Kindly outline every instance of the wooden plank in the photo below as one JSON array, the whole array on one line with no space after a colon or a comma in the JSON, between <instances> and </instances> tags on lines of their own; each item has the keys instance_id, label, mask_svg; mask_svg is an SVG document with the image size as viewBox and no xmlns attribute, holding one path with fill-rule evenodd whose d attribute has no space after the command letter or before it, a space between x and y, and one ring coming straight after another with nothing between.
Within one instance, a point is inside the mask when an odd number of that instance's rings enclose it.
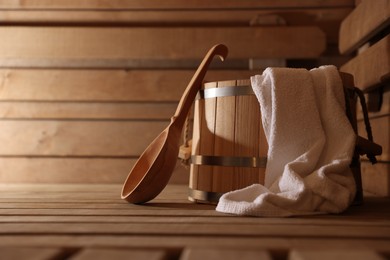
<instances>
[{"instance_id":1,"label":"wooden plank","mask_svg":"<svg viewBox=\"0 0 390 260\"><path fill-rule=\"evenodd\" d=\"M255 95L235 96L235 113L234 146L234 156L239 157L259 157L260 151L260 131L264 131L261 128L261 117L259 105ZM255 183L263 183L259 173L265 170L265 168L261 169L257 168L243 167L235 167L233 181L233 189L240 189ZM237 86L251 86L250 81L246 80L237 80Z\"/></svg>"},{"instance_id":2,"label":"wooden plank","mask_svg":"<svg viewBox=\"0 0 390 260\"><path fill-rule=\"evenodd\" d=\"M299 248L312 247L325 249L328 248L339 248L348 249L352 251L358 248L371 248L388 252L388 241L379 239L375 241L365 239L361 240L345 239L299 239L291 240L287 238L249 238L225 237L205 237L201 239L198 237L174 236L148 236L142 237L120 236L113 237L111 236L90 236L86 235L74 236L54 236L56 235L41 236L37 235L33 236L22 236L8 235L10 236L0 237L0 242L5 245L14 245L18 242L23 245L33 245L37 246L46 244L71 247L88 246L95 246L106 247L110 246L117 247L127 247L131 245L135 247L150 248L173 248L189 246L194 247L208 247L212 245L229 248L258 250L261 249L287 250L291 247Z\"/></svg>"},{"instance_id":3,"label":"wooden plank","mask_svg":"<svg viewBox=\"0 0 390 260\"><path fill-rule=\"evenodd\" d=\"M2 183L84 183L88 184L97 183L123 183L125 179L135 162L136 158L76 158L60 157L56 158L44 157L0 157L0 179ZM189 171L178 163L169 182L174 183L187 184L189 177Z\"/></svg>"},{"instance_id":4,"label":"wooden plank","mask_svg":"<svg viewBox=\"0 0 390 260\"><path fill-rule=\"evenodd\" d=\"M214 259L235 260L235 259L248 260L259 259L270 260L272 259L270 253L264 250L243 250L224 248L188 248L183 251L180 260L186 260L209 259Z\"/></svg>"},{"instance_id":5,"label":"wooden plank","mask_svg":"<svg viewBox=\"0 0 390 260\"><path fill-rule=\"evenodd\" d=\"M216 102L215 123L214 151L213 156L232 157L235 155L234 147L235 149L234 139L235 141L236 100L236 96L227 96L223 97L218 97ZM212 192L223 193L234 190L236 186L234 182L235 180L234 176L235 171L235 167L213 166ZM232 87L236 86L236 80L232 80L230 81L223 81L217 82L217 88Z\"/></svg>"},{"instance_id":6,"label":"wooden plank","mask_svg":"<svg viewBox=\"0 0 390 260\"><path fill-rule=\"evenodd\" d=\"M134 103L80 102L42 102L14 101L8 102L6 101L0 102L0 119L50 119L54 120L67 119L106 119L111 120L116 119L151 120L155 119L164 120L168 120L174 113L177 106L177 102L161 103L156 102L152 103Z\"/></svg>"},{"instance_id":7,"label":"wooden plank","mask_svg":"<svg viewBox=\"0 0 390 260\"><path fill-rule=\"evenodd\" d=\"M119 260L124 259L141 259L160 260L167 259L167 253L163 250L153 250L147 249L149 250L133 249L113 249L92 248L84 249L71 257L70 259L75 260L96 260L117 259Z\"/></svg>"},{"instance_id":8,"label":"wooden plank","mask_svg":"<svg viewBox=\"0 0 390 260\"><path fill-rule=\"evenodd\" d=\"M369 161L362 161L361 166L362 176L363 190L371 194L378 196L385 196L390 197L390 162L383 162L372 165Z\"/></svg>"},{"instance_id":9,"label":"wooden plank","mask_svg":"<svg viewBox=\"0 0 390 260\"><path fill-rule=\"evenodd\" d=\"M171 11L173 10L159 11L154 10L148 11L133 11L119 10L113 11L105 10L97 11L75 10L69 10L65 11L61 10L3 10L0 10L0 18L3 24L40 24L44 25L49 23L53 24L75 24L82 25L97 24L114 25L118 24L135 25L146 25L150 26L163 25L167 26L178 25L205 25L209 26L226 25L232 26L235 25L247 26L256 18L276 13L273 9L256 10L245 10L241 9L231 10L189 10ZM284 19L288 25L294 26L299 25L316 25L321 28L325 28L329 25L337 21L339 24L351 11L352 7L344 7L328 9L321 8L317 9L302 9L300 7L278 10L278 15Z\"/></svg>"},{"instance_id":10,"label":"wooden plank","mask_svg":"<svg viewBox=\"0 0 390 260\"><path fill-rule=\"evenodd\" d=\"M263 8L267 9L272 8L284 8L311 7L354 7L354 1L350 0L339 0L317 1L306 0L298 1L282 0L276 2L272 0L259 1L251 0L231 0L227 1L223 0L217 0L212 3L206 0L190 0L184 3L178 0L159 0L150 2L146 2L141 0L113 0L109 2L102 0L96 0L92 1L84 0L58 0L54 2L47 0L39 0L24 2L16 2L12 0L0 0L0 8L5 9L90 9L122 10L127 9L144 10L153 9L161 10L172 9L180 10L191 9L235 9L239 8L242 9Z\"/></svg>"},{"instance_id":11,"label":"wooden plank","mask_svg":"<svg viewBox=\"0 0 390 260\"><path fill-rule=\"evenodd\" d=\"M325 35L319 28L311 26L281 27L224 27L210 28L192 27L150 28L138 27L132 28L120 27L17 27L4 26L0 28L0 35L3 40L0 43L0 67L34 67L66 65L68 62L77 67L77 63L93 62L104 63L111 67L117 61L122 62L131 59L151 59L155 60L170 59L197 59L203 56L209 48L217 43L222 42L228 46L230 59L237 58L316 58L324 51L326 42ZM157 49L155 42L160 42Z\"/></svg>"},{"instance_id":12,"label":"wooden plank","mask_svg":"<svg viewBox=\"0 0 390 260\"><path fill-rule=\"evenodd\" d=\"M390 162L390 137L389 133L390 125L390 116L385 116L383 117L373 118L370 120L372 131L374 142L375 142L382 146L382 155L377 156L377 160L385 162ZM359 121L358 124L358 134L364 137L367 137L365 129L365 125L363 121Z\"/></svg>"},{"instance_id":13,"label":"wooden plank","mask_svg":"<svg viewBox=\"0 0 390 260\"><path fill-rule=\"evenodd\" d=\"M194 147L193 153L200 156L209 155L213 155L214 151L215 143L215 132L216 116L217 98L209 98L207 99L201 99L197 101L198 105L198 112L199 128L197 129L193 128L195 133L198 129L199 133L195 134L200 138L195 139L196 143L193 143ZM192 188L199 190L208 192L212 191L213 183L213 167L208 165L193 165L191 177L193 184ZM204 89L214 88L218 87L216 82L209 82L204 85Z\"/></svg>"},{"instance_id":14,"label":"wooden plank","mask_svg":"<svg viewBox=\"0 0 390 260\"><path fill-rule=\"evenodd\" d=\"M377 0L374 5L371 0L365 0L353 10L349 16L341 23L340 30L340 36L339 49L342 54L346 54L350 53L358 48L383 29L390 24L390 0Z\"/></svg>"},{"instance_id":15,"label":"wooden plank","mask_svg":"<svg viewBox=\"0 0 390 260\"><path fill-rule=\"evenodd\" d=\"M385 258L378 253L372 250L358 249L352 251L350 250L318 250L308 249L304 250L294 250L290 252L289 257L290 260L305 260L314 259L323 260L327 259L342 260L385 260Z\"/></svg>"},{"instance_id":16,"label":"wooden plank","mask_svg":"<svg viewBox=\"0 0 390 260\"><path fill-rule=\"evenodd\" d=\"M160 121L80 121L25 120L2 120L0 123L0 144L0 156L23 156L27 155L44 156L115 156L128 157L140 155L148 144L168 125L168 122Z\"/></svg>"},{"instance_id":17,"label":"wooden plank","mask_svg":"<svg viewBox=\"0 0 390 260\"><path fill-rule=\"evenodd\" d=\"M368 222L364 219L360 220L348 219L332 220L331 223L329 218L319 219L297 219L286 221L278 219L265 219L260 221L256 218L248 218L244 219L239 217L223 216L179 216L173 217L170 212L162 216L158 215L154 216L151 209L148 214L143 215L139 214L118 216L114 215L60 215L60 211L55 215L34 215L22 214L32 208L52 209L53 214L58 211L55 209L66 208L71 210L84 208L87 209L120 209L124 210L129 206L121 203L109 203L72 203L55 202L47 203L28 203L24 202L12 203L5 203L1 202L1 208L20 208L21 215L16 215L17 211L15 211L15 215L1 215L0 223L20 223L24 222L35 223L100 223L158 223L162 224L167 223L205 223L218 225L222 223L235 225L243 223L277 225L281 224L300 225L304 226L313 224L317 225L326 226L332 225L337 226L372 226L385 227L390 225L389 220L381 220L375 219L375 221ZM139 209L133 209L131 210L139 211ZM141 213L146 211L141 211Z\"/></svg>"},{"instance_id":18,"label":"wooden plank","mask_svg":"<svg viewBox=\"0 0 390 260\"><path fill-rule=\"evenodd\" d=\"M326 35L327 43L337 44L339 39L339 26L341 22L351 11L353 7L323 8L312 8L304 9L297 7L296 8L280 9L260 9L210 10L205 9L201 10L163 10L132 11L120 10L111 11L107 10L96 11L84 10L24 10L20 9L6 10L0 10L0 19L3 25L25 25L30 24L43 26L48 25L105 25L150 26L245 26L257 24L268 16L276 14L290 26L318 26Z\"/></svg>"},{"instance_id":19,"label":"wooden plank","mask_svg":"<svg viewBox=\"0 0 390 260\"><path fill-rule=\"evenodd\" d=\"M285 224L276 225L248 224L243 223L238 225L224 224L217 225L213 224L195 223L175 223L162 225L159 223L69 223L66 226L61 223L45 223L41 224L33 223L0 223L0 235L13 234L25 235L32 234L36 234L49 235L53 234L62 235L72 234L121 235L132 235L136 236L151 235L161 236L168 235L206 236L254 236L261 237L270 236L275 237L326 238L334 238L332 237L363 239L368 238L375 239L390 239L390 227L344 226L346 227L334 226L329 226L323 227L315 225L308 225L304 227Z\"/></svg>"},{"instance_id":20,"label":"wooden plank","mask_svg":"<svg viewBox=\"0 0 390 260\"><path fill-rule=\"evenodd\" d=\"M16 157L8 158L0 157L0 179L2 183L123 183L127 175L136 159L106 158L36 158Z\"/></svg>"},{"instance_id":21,"label":"wooden plank","mask_svg":"<svg viewBox=\"0 0 390 260\"><path fill-rule=\"evenodd\" d=\"M356 86L365 91L378 86L384 83L385 78L390 72L390 35L388 35L372 46L345 64L340 68L340 71L350 73L354 76Z\"/></svg>"},{"instance_id":22,"label":"wooden plank","mask_svg":"<svg viewBox=\"0 0 390 260\"><path fill-rule=\"evenodd\" d=\"M367 106L369 106L370 98L370 94L374 93L375 97L379 97L376 95L382 95L380 98L381 100L376 99L375 101L380 103L380 106L378 111L373 112L369 112L369 118L375 118L379 117L390 116L390 85L387 86L383 88L385 89L378 89L373 92L366 93L365 96ZM359 120L363 120L363 114L362 109L360 105L358 105L357 108L357 119Z\"/></svg>"},{"instance_id":23,"label":"wooden plank","mask_svg":"<svg viewBox=\"0 0 390 260\"><path fill-rule=\"evenodd\" d=\"M0 243L3 245L13 245L17 244L38 246L49 245L68 247L83 247L87 246L102 247L129 247L130 244L133 247L152 248L166 248L191 247L208 247L211 245L218 247L259 250L260 249L283 250L287 250L292 247L297 248L321 248L324 250L331 248L336 248L347 249L352 251L358 248L367 248L389 252L388 248L389 244L388 240L378 239L379 240L359 239L340 239L336 238L330 239L296 239L282 238L234 237L219 237L213 236L198 238L200 237L176 236L124 236L84 235L75 236L67 235L60 236L54 235L40 236L42 235L22 235L18 236L14 235L9 235L0 237Z\"/></svg>"},{"instance_id":24,"label":"wooden plank","mask_svg":"<svg viewBox=\"0 0 390 260\"><path fill-rule=\"evenodd\" d=\"M268 16L276 14L280 17L290 26L303 26L305 25L318 26L326 35L328 43L337 44L339 36L339 26L341 22L351 11L352 7L302 9L298 7L297 8L279 9L270 9L258 10L254 9L216 10L182 10L178 11L168 10L129 11L121 10L112 11L107 10L95 11L68 10L66 11L55 9L57 10L0 10L0 19L3 25L22 25L31 24L44 26L45 25L102 25L153 26L246 26L254 24Z\"/></svg>"},{"instance_id":25,"label":"wooden plank","mask_svg":"<svg viewBox=\"0 0 390 260\"><path fill-rule=\"evenodd\" d=\"M138 101L142 102L153 101L178 101L191 78L195 70L93 70L87 70L31 69L0 69L0 100L5 101L91 101L95 102L100 101L110 102L119 101ZM210 70L207 74L205 80L211 81L220 80L225 80L231 78L248 78L256 72L245 70Z\"/></svg>"},{"instance_id":26,"label":"wooden plank","mask_svg":"<svg viewBox=\"0 0 390 260\"><path fill-rule=\"evenodd\" d=\"M0 249L1 255L1 259L4 260L25 259L38 260L42 260L61 259L65 254L64 255L64 250L59 248L45 248L23 247L7 247L1 246Z\"/></svg>"}]
</instances>

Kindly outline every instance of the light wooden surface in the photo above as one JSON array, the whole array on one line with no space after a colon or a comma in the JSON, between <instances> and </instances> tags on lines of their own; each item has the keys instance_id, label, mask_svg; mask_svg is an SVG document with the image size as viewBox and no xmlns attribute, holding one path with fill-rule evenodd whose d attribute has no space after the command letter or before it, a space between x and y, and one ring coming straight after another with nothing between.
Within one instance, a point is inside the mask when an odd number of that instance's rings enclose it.
<instances>
[{"instance_id":1,"label":"light wooden surface","mask_svg":"<svg viewBox=\"0 0 390 260\"><path fill-rule=\"evenodd\" d=\"M0 28L0 34L3 39L0 43L0 67L46 67L50 66L79 67L85 64L100 63L104 66L110 67L124 65L126 60L137 59L147 60L180 59L196 59L203 56L210 47L218 43L223 43L229 46L229 58L316 58L325 50L326 43L325 34L318 28L313 26L279 27L226 27L214 28L192 27L154 27L150 28L136 27L132 28L126 27L31 27L5 26ZM155 47L158 41L158 48Z\"/></svg>"},{"instance_id":2,"label":"light wooden surface","mask_svg":"<svg viewBox=\"0 0 390 260\"><path fill-rule=\"evenodd\" d=\"M340 32L340 36L339 49L341 53L346 54L355 51L355 56L341 67L341 71L351 73L354 77L355 85L366 93L366 98L369 111L368 116L370 119L374 141L382 146L383 153L378 158L378 164L372 165L364 158L361 165L362 175L363 189L370 193L383 196L390 196L390 161L389 157L390 137L390 89L388 85L390 77L390 37L388 28L390 21L390 1L386 0L371 1L367 0L359 1L359 5L345 18L341 25ZM366 136L362 112L358 104L358 127L359 135Z\"/></svg>"},{"instance_id":3,"label":"light wooden surface","mask_svg":"<svg viewBox=\"0 0 390 260\"><path fill-rule=\"evenodd\" d=\"M388 76L390 72L390 64L389 60L390 54L390 35L387 35L379 41L374 44L367 49L359 55L355 57L349 61L340 68L340 71L349 73L354 76L356 86L365 91L369 91L376 87L380 86L384 84L385 80L388 80Z\"/></svg>"},{"instance_id":4,"label":"light wooden surface","mask_svg":"<svg viewBox=\"0 0 390 260\"><path fill-rule=\"evenodd\" d=\"M108 8L103 10L88 10L84 8L74 9L37 9L33 10L17 9L0 9L0 18L3 25L23 25L28 24L41 25L73 25L75 24L87 26L91 25L130 26L204 26L208 27L215 26L234 26L265 25L270 24L269 17L273 16L280 21L283 21L290 26L310 25L317 26L326 34L327 42L332 44L336 44L339 38L338 31L338 26L343 18L352 10L352 6L347 5L327 8L322 8L315 5L317 2L312 6L304 8L297 6L289 8L278 7L239 9L227 9L221 6L217 9L207 8L198 11L196 7L192 8L176 10L170 9L165 10L156 8L149 10L130 10L126 9L116 10L112 8Z\"/></svg>"},{"instance_id":5,"label":"light wooden surface","mask_svg":"<svg viewBox=\"0 0 390 260\"><path fill-rule=\"evenodd\" d=\"M26 1L0 0L0 128L0 138L3 142L0 146L0 181L5 182L28 182L121 183L141 151L170 118L183 91L204 53L218 41L227 44L230 51L227 60L222 63L215 62L206 77L207 82L243 78L260 73L266 66L279 65L309 66L332 63L341 64L345 57L340 58L336 47L340 22L353 8L354 0L328 0L322 1L300 0L265 1L249 0L191 0L183 2L179 0L154 0L150 1L128 0L38 0ZM189 170L177 165L172 182L188 183Z\"/></svg>"},{"instance_id":6,"label":"light wooden surface","mask_svg":"<svg viewBox=\"0 0 390 260\"><path fill-rule=\"evenodd\" d=\"M105 70L83 69L74 69L70 70L47 68L49 69L0 69L0 101L51 101L98 102L177 102L180 98L184 90L196 69L169 69L171 70L155 69L134 69L130 70L122 69ZM207 74L205 80L210 81L222 80L238 78L248 78L258 71L226 69L228 70L210 70ZM199 65L200 57L196 63L195 67Z\"/></svg>"},{"instance_id":7,"label":"light wooden surface","mask_svg":"<svg viewBox=\"0 0 390 260\"><path fill-rule=\"evenodd\" d=\"M5 156L0 158L0 178L2 183L95 183L123 183L137 159L134 157L110 157L85 156L79 157L71 156L67 157L59 156ZM189 179L189 169L182 165L178 160L171 180L172 183L180 183L187 184Z\"/></svg>"},{"instance_id":8,"label":"light wooden surface","mask_svg":"<svg viewBox=\"0 0 390 260\"><path fill-rule=\"evenodd\" d=\"M261 124L260 108L257 100L254 94L250 95L236 95L232 94L228 96L206 98L197 100L194 121L194 128L193 133L195 137L192 142L193 148L192 154L198 156L237 157L253 157L266 156L268 150ZM229 166L201 164L199 165L191 165L190 180L191 184L191 188L205 192L214 192L221 193L245 187L254 183L262 183L264 178L264 167L257 168L244 166ZM228 80L227 81L209 82L203 85L205 90L212 88L216 89L230 87L250 87L250 79Z\"/></svg>"},{"instance_id":9,"label":"light wooden surface","mask_svg":"<svg viewBox=\"0 0 390 260\"><path fill-rule=\"evenodd\" d=\"M90 9L94 10L105 9L117 9L121 10L126 9L147 10L154 9L162 10L167 9L181 10L190 9L205 9L203 8L217 9L222 7L227 9L246 8L244 9L257 8L266 8L307 7L322 7L326 8L351 6L355 5L353 0L331 0L323 1L301 0L296 1L286 0L275 1L271 0L256 1L252 0L216 0L211 3L206 0L189 0L184 3L179 0L157 0L149 2L146 2L142 0L113 0L108 2L103 0L58 0L54 2L49 0L39 0L23 2L10 0L0 0L0 8L5 9L25 9L29 10L40 9Z\"/></svg>"},{"instance_id":10,"label":"light wooden surface","mask_svg":"<svg viewBox=\"0 0 390 260\"><path fill-rule=\"evenodd\" d=\"M358 6L352 12L341 24L340 29L339 47L340 53L345 54L349 53L358 48L390 24L390 0L377 0L375 1L365 0Z\"/></svg>"},{"instance_id":11,"label":"light wooden surface","mask_svg":"<svg viewBox=\"0 0 390 260\"><path fill-rule=\"evenodd\" d=\"M1 259L64 259L102 259L113 258L118 259L134 257L138 259L197 259L234 259L236 255L243 259L285 259L367 259L384 259L390 256L390 198L369 197L362 206L353 206L340 215L323 215L308 217L282 218L259 218L234 216L216 212L213 205L191 204L187 199L187 186L176 185L168 186L156 199L145 205L137 205L129 204L120 199L121 185L56 185L30 184L10 185L0 184L0 241Z\"/></svg>"}]
</instances>

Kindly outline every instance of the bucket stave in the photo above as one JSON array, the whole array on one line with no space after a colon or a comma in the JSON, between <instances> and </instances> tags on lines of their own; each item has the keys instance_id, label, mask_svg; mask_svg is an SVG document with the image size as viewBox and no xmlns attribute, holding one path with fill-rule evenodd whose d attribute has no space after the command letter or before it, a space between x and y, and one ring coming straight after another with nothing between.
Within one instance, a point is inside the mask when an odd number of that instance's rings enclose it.
<instances>
[{"instance_id":1,"label":"bucket stave","mask_svg":"<svg viewBox=\"0 0 390 260\"><path fill-rule=\"evenodd\" d=\"M259 105L250 85L250 79L240 80L222 81L205 83L195 102L192 149L189 191L189 199L196 202L209 203L217 203L219 198L223 193L237 189L243 188L254 183L264 183L265 164L268 147L261 122L261 115Z\"/></svg>"}]
</instances>

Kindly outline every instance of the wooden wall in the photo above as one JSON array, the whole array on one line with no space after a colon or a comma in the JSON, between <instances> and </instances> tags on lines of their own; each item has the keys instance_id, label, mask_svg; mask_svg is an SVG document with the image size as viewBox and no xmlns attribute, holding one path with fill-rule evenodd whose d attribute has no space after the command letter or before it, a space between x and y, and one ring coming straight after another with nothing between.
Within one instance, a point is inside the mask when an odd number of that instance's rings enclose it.
<instances>
[{"instance_id":1,"label":"wooden wall","mask_svg":"<svg viewBox=\"0 0 390 260\"><path fill-rule=\"evenodd\" d=\"M381 145L383 149L383 154L378 157L380 163L373 165L363 158L362 167L363 188L368 192L378 195L390 196L390 154L389 150L390 144L390 33L390 0L376 0L374 5L371 0L362 0L356 8L342 23L340 31L340 51L343 55L354 53L354 57L340 68L343 71L348 72L353 74L355 79L355 85L365 92L368 105L370 111L369 115L372 127L374 137L374 141ZM361 111L358 115L359 132L361 136L365 136L365 128Z\"/></svg>"},{"instance_id":2,"label":"wooden wall","mask_svg":"<svg viewBox=\"0 0 390 260\"><path fill-rule=\"evenodd\" d=\"M172 0L42 0L26 1L0 0L0 182L85 183L122 183L139 155L150 142L167 124L176 107L178 100L204 54L215 43L225 43L230 51L226 63L215 62L206 79L210 81L246 78L260 72L264 67L271 66L313 67L329 63L339 65L345 62L350 56L340 57L337 47L340 22L352 11L354 0L330 0L324 1L302 0L260 1L256 0L190 0L186 1ZM178 165L172 181L188 183L188 169Z\"/></svg>"}]
</instances>

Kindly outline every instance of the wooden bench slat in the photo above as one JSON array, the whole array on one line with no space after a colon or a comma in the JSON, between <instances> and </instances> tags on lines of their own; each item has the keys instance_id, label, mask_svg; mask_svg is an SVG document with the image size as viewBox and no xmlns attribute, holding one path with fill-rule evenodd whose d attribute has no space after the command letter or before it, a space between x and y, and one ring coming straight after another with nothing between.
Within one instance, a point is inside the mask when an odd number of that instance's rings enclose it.
<instances>
[{"instance_id":1,"label":"wooden bench slat","mask_svg":"<svg viewBox=\"0 0 390 260\"><path fill-rule=\"evenodd\" d=\"M349 61L340 68L340 71L350 73L354 76L355 84L356 86L365 91L367 91L384 83L385 80L387 80L390 72L390 35L388 35L375 44L373 45L363 52Z\"/></svg>"},{"instance_id":2,"label":"wooden bench slat","mask_svg":"<svg viewBox=\"0 0 390 260\"><path fill-rule=\"evenodd\" d=\"M370 112L368 113L369 117L370 118L374 118L386 116L390 116L390 85L384 87L384 89L380 90L381 89L376 90L373 92L370 92L366 94L365 95L366 102L368 107L369 107L370 99L370 94L371 96L374 92L374 100L376 102L380 102L380 106L378 111ZM357 120L362 122L363 118L363 113L360 105L358 106L357 107ZM381 101L378 101L377 96L382 95L381 97Z\"/></svg>"},{"instance_id":3,"label":"wooden bench slat","mask_svg":"<svg viewBox=\"0 0 390 260\"><path fill-rule=\"evenodd\" d=\"M179 235L198 236L202 235L215 236L250 236L265 237L263 236L284 237L308 237L327 238L334 237L363 239L366 238L385 239L390 239L390 227L344 226L346 227L308 225L304 227L285 224L276 225L246 224L235 225L227 224L219 224L173 223L161 225L160 223L85 223L81 224L75 223L68 223L66 226L61 223L46 223L42 224L32 223L0 223L0 234L37 234L48 235L53 234L64 235L68 234L125 235L134 235L138 236L147 235L153 235L157 236L164 235ZM69 212L74 211L68 209Z\"/></svg>"},{"instance_id":4,"label":"wooden bench slat","mask_svg":"<svg viewBox=\"0 0 390 260\"><path fill-rule=\"evenodd\" d=\"M390 162L381 162L373 165L367 161L362 161L361 166L362 176L363 190L375 196L385 196L390 197Z\"/></svg>"},{"instance_id":5,"label":"wooden bench slat","mask_svg":"<svg viewBox=\"0 0 390 260\"><path fill-rule=\"evenodd\" d=\"M241 249L250 249L255 250L261 248L267 248L279 250L287 250L291 247L306 248L312 247L325 249L333 248L337 248L354 250L357 248L371 248L389 253L388 240L384 239L346 239L334 238L330 239L294 238L294 240L286 238L262 237L264 238L254 237L245 237L227 236L217 237L213 236L198 238L200 237L176 236L127 236L83 235L74 236L70 235L48 235L44 236L40 235L13 235L0 236L0 243L7 246L12 245L18 245L41 246L46 245L70 247L96 246L105 247L127 247L158 248L202 247L210 247L210 246Z\"/></svg>"},{"instance_id":6,"label":"wooden bench slat","mask_svg":"<svg viewBox=\"0 0 390 260\"><path fill-rule=\"evenodd\" d=\"M355 250L326 250L304 249L290 251L289 260L308 260L313 259L324 260L328 259L341 260L385 260L385 258L378 253L372 250L357 249Z\"/></svg>"},{"instance_id":7,"label":"wooden bench slat","mask_svg":"<svg viewBox=\"0 0 390 260\"><path fill-rule=\"evenodd\" d=\"M127 249L119 248L121 249L109 248L88 248L82 250L74 255L68 259L75 260L105 260L110 259L121 260L134 259L163 260L168 258L164 250L138 249Z\"/></svg>"},{"instance_id":8,"label":"wooden bench slat","mask_svg":"<svg viewBox=\"0 0 390 260\"><path fill-rule=\"evenodd\" d=\"M205 0L189 0L184 3L179 0L158 0L154 1L132 0L112 0L108 2L103 0L58 0L54 2L49 0L39 0L23 2L10 0L2 0L0 3L0 8L7 9L76 9L110 9L115 10L132 9L141 10L156 9L165 10L174 9L178 10L193 9L218 9L222 8L226 9L245 8L243 9L260 8L271 8L306 7L354 7L354 0L333 0L321 1L303 0L298 1L284 0L275 1L271 0L256 1L252 0L217 0L212 2Z\"/></svg>"},{"instance_id":9,"label":"wooden bench slat","mask_svg":"<svg viewBox=\"0 0 390 260\"><path fill-rule=\"evenodd\" d=\"M366 42L376 34L390 24L390 0L377 0L374 2L367 0L361 2L341 24L340 28L339 45L339 49L342 54L348 54L355 50Z\"/></svg>"},{"instance_id":10,"label":"wooden bench slat","mask_svg":"<svg viewBox=\"0 0 390 260\"><path fill-rule=\"evenodd\" d=\"M1 254L0 258L3 260L26 259L33 260L42 260L61 259L62 256L64 252L64 250L59 248L31 247L21 247L17 246L11 247L7 247L1 246L0 249L0 254Z\"/></svg>"},{"instance_id":11,"label":"wooden bench slat","mask_svg":"<svg viewBox=\"0 0 390 260\"><path fill-rule=\"evenodd\" d=\"M229 248L188 248L183 251L180 260L187 260L210 259L215 259L234 260L238 259L243 260L255 260L253 259L272 260L270 253L265 250L247 250L241 249L243 250L236 249L236 250Z\"/></svg>"},{"instance_id":12,"label":"wooden bench slat","mask_svg":"<svg viewBox=\"0 0 390 260\"><path fill-rule=\"evenodd\" d=\"M289 27L231 27L203 28L195 27L149 28L137 27L133 28L119 27L14 27L6 26L0 28L0 67L29 67L56 66L60 65L77 67L77 63L96 62L111 66L118 61L122 63L130 59L150 59L154 60L169 59L199 59L204 56L209 48L218 43L224 43L229 47L229 59L240 58L316 58L324 51L326 42L325 35L319 28L311 26Z\"/></svg>"},{"instance_id":13,"label":"wooden bench slat","mask_svg":"<svg viewBox=\"0 0 390 260\"><path fill-rule=\"evenodd\" d=\"M377 155L377 160L385 162L390 162L390 136L389 132L390 126L390 116L385 116L383 117L374 118L370 119L370 120L374 141L382 146L382 154L378 156ZM364 137L368 137L367 136L365 128L365 125L363 121L359 121L358 124L358 134Z\"/></svg>"},{"instance_id":14,"label":"wooden bench slat","mask_svg":"<svg viewBox=\"0 0 390 260\"><path fill-rule=\"evenodd\" d=\"M188 216L184 218L176 217L172 217L173 213L167 212L166 216L154 216L151 209L148 214L142 215L139 214L119 216L113 215L61 215L61 210L59 210L57 215L31 215L23 214L15 216L11 215L2 215L0 219L0 223L15 223L26 222L42 224L43 223L137 223L141 222L148 223L196 223L219 224L223 223L232 225L245 223L275 225L283 224L287 223L293 225L301 225L303 226L316 224L317 225L329 226L329 219L312 220L304 219L298 219L289 221L285 221L277 219L267 219L260 221L255 218L245 219L237 217L225 216L218 216L218 218L211 216ZM49 203L35 203L38 207L50 209L55 213L59 208L76 209L81 209L83 206L86 210L95 208L99 213L99 208L115 208L125 210L128 206L121 203L108 203L94 204L85 202L81 203L74 202L72 203L53 202ZM380 221L376 220L369 223L363 220L346 219L331 221L334 226L360 226L360 225L384 227L390 225L390 220L386 221ZM1 202L0 205L5 208L16 208L19 206L24 209L19 212L26 212L33 207L31 203L24 202L6 203ZM144 213L146 212L133 207L132 211L139 211ZM215 210L211 205L208 210Z\"/></svg>"}]
</instances>

